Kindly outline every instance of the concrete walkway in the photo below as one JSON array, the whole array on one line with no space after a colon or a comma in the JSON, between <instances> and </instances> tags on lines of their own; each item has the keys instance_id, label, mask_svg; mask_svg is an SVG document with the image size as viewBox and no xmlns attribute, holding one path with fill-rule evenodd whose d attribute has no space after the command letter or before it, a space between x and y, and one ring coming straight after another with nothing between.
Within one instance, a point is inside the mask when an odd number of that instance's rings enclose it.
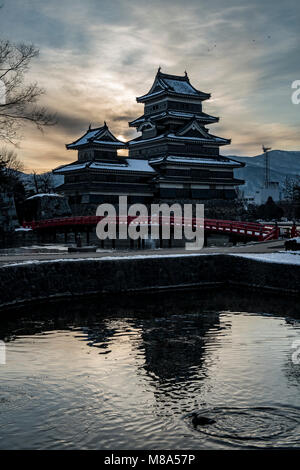
<instances>
[{"instance_id":1,"label":"concrete walkway","mask_svg":"<svg viewBox=\"0 0 300 470\"><path fill-rule=\"evenodd\" d=\"M65 251L55 249L55 245L53 245L53 250L49 248L49 252L45 253L33 252L31 249L19 251L21 252L12 254L7 249L6 253L0 251L0 266L3 265L25 261L34 260L42 260L69 259L101 258L108 256L116 257L125 256L150 255L183 254L187 255L193 253L205 254L216 253L270 253L284 250L284 240L274 240L267 242L255 242L233 247L206 247L199 251L188 251L182 248L161 249L151 250L102 250L98 252L84 253L69 253Z\"/></svg>"}]
</instances>

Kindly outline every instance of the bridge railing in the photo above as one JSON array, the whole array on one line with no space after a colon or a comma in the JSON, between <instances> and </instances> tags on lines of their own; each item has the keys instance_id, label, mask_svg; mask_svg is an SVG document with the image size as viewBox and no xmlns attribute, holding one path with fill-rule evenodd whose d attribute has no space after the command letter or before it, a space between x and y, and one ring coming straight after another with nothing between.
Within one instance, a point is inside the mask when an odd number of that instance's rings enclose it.
<instances>
[{"instance_id":1,"label":"bridge railing","mask_svg":"<svg viewBox=\"0 0 300 470\"><path fill-rule=\"evenodd\" d=\"M154 225L189 226L194 228L204 226L204 230L214 233L223 233L242 236L250 238L254 238L260 241L275 239L279 237L280 231L277 226L269 225L264 225L254 222L232 221L228 220L210 219L203 219L180 217L170 216L155 215L151 216L118 216L114 217L100 216L80 216L25 222L24 221L23 226L32 228L33 230L60 227L71 227L83 225L86 226L95 225L105 218L107 222L118 225L123 224L141 224Z\"/></svg>"}]
</instances>

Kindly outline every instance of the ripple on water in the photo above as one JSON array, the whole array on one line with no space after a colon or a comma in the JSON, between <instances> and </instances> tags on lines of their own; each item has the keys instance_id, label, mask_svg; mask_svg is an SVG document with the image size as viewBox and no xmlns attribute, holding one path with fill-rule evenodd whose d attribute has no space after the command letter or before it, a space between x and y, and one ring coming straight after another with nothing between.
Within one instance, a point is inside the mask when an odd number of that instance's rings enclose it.
<instances>
[{"instance_id":1,"label":"ripple on water","mask_svg":"<svg viewBox=\"0 0 300 470\"><path fill-rule=\"evenodd\" d=\"M26 391L21 389L17 390L12 387L0 387L0 413L6 412L13 409L26 406L31 400L33 398L31 394Z\"/></svg>"},{"instance_id":2,"label":"ripple on water","mask_svg":"<svg viewBox=\"0 0 300 470\"><path fill-rule=\"evenodd\" d=\"M185 417L189 426L193 431L205 436L209 440L219 440L228 445L248 446L260 447L293 445L299 434L299 427L300 423L299 414L299 409L288 406L282 406L277 408L273 407L252 407L248 408L236 407L218 407L196 411L199 417L204 416L214 420L213 424L199 426L192 425L192 417L191 412Z\"/></svg>"}]
</instances>

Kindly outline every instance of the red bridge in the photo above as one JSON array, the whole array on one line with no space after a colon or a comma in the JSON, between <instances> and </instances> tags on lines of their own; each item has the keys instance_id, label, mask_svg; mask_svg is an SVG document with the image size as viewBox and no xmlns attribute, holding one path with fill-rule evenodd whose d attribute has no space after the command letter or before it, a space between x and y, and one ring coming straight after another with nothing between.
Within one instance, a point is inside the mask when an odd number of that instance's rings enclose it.
<instances>
[{"instance_id":1,"label":"red bridge","mask_svg":"<svg viewBox=\"0 0 300 470\"><path fill-rule=\"evenodd\" d=\"M204 225L204 229L206 233L228 234L236 238L240 238L259 241L265 241L278 239L280 232L280 228L276 225L272 225L248 222L222 220L208 219L201 220L195 218L189 219L185 217L180 218L159 216L140 217L134 216L118 217L90 216L78 216L76 217L58 218L28 222L24 222L22 227L30 228L34 230L51 230L55 229L64 231L71 229L77 232L88 230L90 226L95 226L104 218L109 222L118 225L124 224L149 225L160 225L158 226L169 225L174 228L177 225L193 227L195 229ZM291 232L292 237L300 235L295 226L293 226Z\"/></svg>"}]
</instances>

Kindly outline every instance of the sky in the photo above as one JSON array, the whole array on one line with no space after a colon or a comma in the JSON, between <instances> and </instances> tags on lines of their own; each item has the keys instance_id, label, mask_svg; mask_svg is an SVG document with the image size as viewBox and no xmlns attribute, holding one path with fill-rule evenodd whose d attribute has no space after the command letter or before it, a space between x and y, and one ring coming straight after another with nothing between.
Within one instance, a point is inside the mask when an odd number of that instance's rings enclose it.
<instances>
[{"instance_id":1,"label":"sky","mask_svg":"<svg viewBox=\"0 0 300 470\"><path fill-rule=\"evenodd\" d=\"M57 125L42 132L29 125L24 126L17 152L27 171L46 171L77 159L77 152L65 150L65 144L71 143L85 133L90 123L95 127L101 126L105 120L114 134L120 138L129 139L137 136L135 129L128 128L128 122L143 114L143 105L136 103L136 97L145 94L150 89L159 65L164 73L183 75L186 69L191 82L197 89L212 94L211 99L204 102L204 112L220 117L220 122L209 126L213 134L232 139L232 145L222 148L222 154L253 156L261 153L261 144L284 150L300 150L300 106L292 103L292 82L300 79L300 2L296 0L225 0L46 0L2 0L3 7L0 12L0 39L8 39L13 42L33 43L40 51L39 57L34 60L26 78L31 82L36 82L47 91L39 102L57 115Z\"/></svg>"}]
</instances>

